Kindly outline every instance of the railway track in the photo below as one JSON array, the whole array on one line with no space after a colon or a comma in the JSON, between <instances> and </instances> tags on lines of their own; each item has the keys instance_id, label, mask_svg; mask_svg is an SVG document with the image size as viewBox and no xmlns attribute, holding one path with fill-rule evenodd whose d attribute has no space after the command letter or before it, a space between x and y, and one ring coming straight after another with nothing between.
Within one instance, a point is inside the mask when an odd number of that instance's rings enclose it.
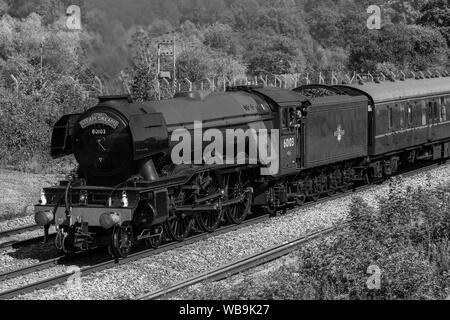
<instances>
[{"instance_id":1,"label":"railway track","mask_svg":"<svg viewBox=\"0 0 450 320\"><path fill-rule=\"evenodd\" d=\"M167 251L171 250L199 241L204 240L210 237L222 234L262 222L268 218L268 215L264 215L245 221L239 225L231 225L225 226L210 234L203 233L192 236L182 242L170 243L163 245L157 249L148 249L134 253L125 258L117 260L111 259L89 266L81 268L79 272L84 276L113 267L129 263L133 261L148 257ZM65 283L73 273L61 274L51 278L45 279L41 281L0 293L0 300L9 299L19 295L28 293L37 290L47 288L54 285ZM0 274L0 280L6 279L10 279L15 277L33 273L60 264L62 258L57 258L39 263L25 268L12 271L4 274Z\"/></svg>"},{"instance_id":2,"label":"railway track","mask_svg":"<svg viewBox=\"0 0 450 320\"><path fill-rule=\"evenodd\" d=\"M75 264L81 260L88 257L88 252L79 252L72 255L63 255L43 261L21 268L2 273L0 273L0 282L34 273L43 270L54 267L60 265L71 265ZM96 260L103 261L111 260L104 257L107 255L103 255ZM90 253L98 252L100 250L94 250Z\"/></svg>"},{"instance_id":3,"label":"railway track","mask_svg":"<svg viewBox=\"0 0 450 320\"><path fill-rule=\"evenodd\" d=\"M21 240L15 239L8 241L0 243L0 249L6 249L17 246L24 246L44 242L44 236L37 237ZM0 233L0 239L8 238L11 237L29 232L37 231L42 229L42 227L35 225L30 225L32 226L27 226L11 230L5 231ZM50 233L50 234L47 240L51 241L55 238L55 233Z\"/></svg>"},{"instance_id":4,"label":"railway track","mask_svg":"<svg viewBox=\"0 0 450 320\"><path fill-rule=\"evenodd\" d=\"M154 300L167 298L182 290L199 283L207 281L214 282L226 279L232 276L255 267L262 265L286 255L296 250L299 246L307 243L313 240L329 235L338 229L338 227L330 227L301 237L293 241L279 245L223 266L213 270L196 276L187 280L178 283L171 287L140 296L137 300Z\"/></svg>"},{"instance_id":5,"label":"railway track","mask_svg":"<svg viewBox=\"0 0 450 320\"><path fill-rule=\"evenodd\" d=\"M232 231L260 223L268 219L269 215L265 214L245 221L239 225L233 225L223 226L211 234L205 233L194 235L182 242L168 243L161 246L157 249L148 249L134 253L127 257L119 260L109 259L94 265L81 268L79 272L84 276L100 271L137 260L155 255L160 253L178 248L189 244ZM25 286L0 293L0 300L8 299L37 290L44 289L59 284L65 283L73 273L61 274L54 277L41 280L41 281L29 284ZM0 279L8 279L33 273L56 265L61 264L61 258L57 258L46 261L25 268L12 271L4 274L0 274ZM377 186L371 185L362 185L344 193L336 194L335 195L320 199L316 202L309 202L300 207L289 210L289 211L308 208L317 204L339 199L345 197L354 192L362 192ZM398 174L407 177L422 173L439 167L442 164L433 164L431 165L417 168L407 172L402 172ZM327 230L331 233L333 228L316 232L316 238L321 234ZM310 238L315 234L310 234Z\"/></svg>"},{"instance_id":6,"label":"railway track","mask_svg":"<svg viewBox=\"0 0 450 320\"><path fill-rule=\"evenodd\" d=\"M296 250L300 246L310 242L310 241L327 236L331 234L348 223L348 221L337 226L326 228L309 234L288 242L257 253L236 261L230 263L215 269L198 275L183 281L179 282L168 288L163 289L145 294L137 298L137 300L151 300L166 299L181 291L199 283L206 282L215 282L226 279L245 271L262 265L287 255ZM407 172L402 174L404 176L410 176L427 171L431 170L439 166L439 164L433 164L433 165ZM355 191L363 191L368 189L373 186L362 186ZM332 197L325 200L332 200ZM341 197L341 195L336 198Z\"/></svg>"},{"instance_id":7,"label":"railway track","mask_svg":"<svg viewBox=\"0 0 450 320\"><path fill-rule=\"evenodd\" d=\"M0 233L0 239L6 239L11 237L29 232L33 232L38 230L42 228L36 225L28 225L30 226L26 226L14 229L1 232ZM44 236L41 237L23 240L19 240L15 239L8 241L0 243L0 249L6 249L14 246L15 245L22 245L20 244L26 245L42 241L44 240Z\"/></svg>"},{"instance_id":8,"label":"railway track","mask_svg":"<svg viewBox=\"0 0 450 320\"><path fill-rule=\"evenodd\" d=\"M36 231L42 228L36 225L28 225L30 226L26 226L1 232L0 233L0 239L3 238L11 237L12 236L28 232Z\"/></svg>"}]
</instances>

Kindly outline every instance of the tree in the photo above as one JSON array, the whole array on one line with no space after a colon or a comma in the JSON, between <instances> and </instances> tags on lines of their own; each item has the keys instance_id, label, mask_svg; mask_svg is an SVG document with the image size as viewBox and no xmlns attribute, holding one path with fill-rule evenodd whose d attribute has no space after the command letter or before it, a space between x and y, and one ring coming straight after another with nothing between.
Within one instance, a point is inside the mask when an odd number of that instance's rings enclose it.
<instances>
[{"instance_id":1,"label":"tree","mask_svg":"<svg viewBox=\"0 0 450 320\"><path fill-rule=\"evenodd\" d=\"M339 27L339 23L343 18L345 16L340 13L336 4L330 1L326 1L324 2L320 1L308 11L307 20L312 37L325 47L332 47L343 46L342 42L346 35L343 36L342 31Z\"/></svg>"},{"instance_id":2,"label":"tree","mask_svg":"<svg viewBox=\"0 0 450 320\"><path fill-rule=\"evenodd\" d=\"M292 72L296 72L304 69L306 63L302 48L298 40L277 35L271 35L254 32L250 32L245 35L246 48L243 59L248 66L249 71L252 75L262 71L274 74L284 74Z\"/></svg>"},{"instance_id":3,"label":"tree","mask_svg":"<svg viewBox=\"0 0 450 320\"><path fill-rule=\"evenodd\" d=\"M7 2L4 1L6 0L0 0L0 17L4 15L9 10L9 6Z\"/></svg>"},{"instance_id":4,"label":"tree","mask_svg":"<svg viewBox=\"0 0 450 320\"><path fill-rule=\"evenodd\" d=\"M148 33L150 37L155 38L165 34L171 31L173 31L173 28L171 24L168 20L156 19L148 26Z\"/></svg>"},{"instance_id":5,"label":"tree","mask_svg":"<svg viewBox=\"0 0 450 320\"><path fill-rule=\"evenodd\" d=\"M394 23L414 24L420 15L420 10L427 0L414 0L410 1L398 0L390 0L381 4L383 15L389 22Z\"/></svg>"},{"instance_id":6,"label":"tree","mask_svg":"<svg viewBox=\"0 0 450 320\"><path fill-rule=\"evenodd\" d=\"M125 68L130 65L129 54L131 49L127 46L130 37L128 31L120 21L110 19L106 12L104 12L99 9L85 10L82 16L84 24L91 38L90 41L85 42L83 48L85 52L85 60L88 67L92 69L94 73L105 78L115 78Z\"/></svg>"},{"instance_id":7,"label":"tree","mask_svg":"<svg viewBox=\"0 0 450 320\"><path fill-rule=\"evenodd\" d=\"M236 30L242 32L255 29L255 25L256 17L259 14L260 6L257 0L245 0L241 1L237 1L231 4L229 9L225 12L225 21Z\"/></svg>"},{"instance_id":8,"label":"tree","mask_svg":"<svg viewBox=\"0 0 450 320\"><path fill-rule=\"evenodd\" d=\"M204 44L208 46L213 49L224 52L228 54L237 54L237 44L234 38L234 32L231 27L226 24L216 23L208 27L207 27L204 33Z\"/></svg>"},{"instance_id":9,"label":"tree","mask_svg":"<svg viewBox=\"0 0 450 320\"><path fill-rule=\"evenodd\" d=\"M245 33L251 31L257 31L272 34L276 34L289 37L296 39L306 39L310 37L303 12L300 7L296 5L291 1L279 1L278 5L270 1L245 0L232 3L226 14L226 22L235 30Z\"/></svg>"},{"instance_id":10,"label":"tree","mask_svg":"<svg viewBox=\"0 0 450 320\"><path fill-rule=\"evenodd\" d=\"M149 25L153 20L158 19L166 20L173 24L178 24L180 21L180 14L176 0L154 0L150 1L146 0L130 0L126 1L120 0L90 0L85 2L83 11L89 11L96 9L105 14L107 20L113 23L119 23L123 25L125 29L129 29L133 27Z\"/></svg>"},{"instance_id":11,"label":"tree","mask_svg":"<svg viewBox=\"0 0 450 320\"><path fill-rule=\"evenodd\" d=\"M381 30L374 30L369 32L352 46L350 51L349 64L358 70L365 71L373 71L379 63L393 63L397 68L405 70L424 70L428 68L442 68L446 62L446 53L448 49L445 41L441 34L435 30L429 28L411 25L405 25L401 24L395 25L391 24L383 27Z\"/></svg>"},{"instance_id":12,"label":"tree","mask_svg":"<svg viewBox=\"0 0 450 320\"><path fill-rule=\"evenodd\" d=\"M211 51L204 47L199 47L184 51L177 57L177 76L180 80L186 78L193 82L203 81L206 78L233 77L246 75L246 68L240 62L233 57L223 52Z\"/></svg>"},{"instance_id":13,"label":"tree","mask_svg":"<svg viewBox=\"0 0 450 320\"><path fill-rule=\"evenodd\" d=\"M368 16L366 12L366 7L362 7L353 3L345 3L340 9L343 13L342 18L337 24L337 28L340 32L339 38L342 39L340 45L342 47L348 50L367 36L371 32L367 28L367 22Z\"/></svg>"},{"instance_id":14,"label":"tree","mask_svg":"<svg viewBox=\"0 0 450 320\"><path fill-rule=\"evenodd\" d=\"M184 51L178 56L177 61L177 74L179 78L186 78L193 82L198 81L204 79L208 76L208 72L207 55L203 52L199 50L193 50L191 51Z\"/></svg>"},{"instance_id":15,"label":"tree","mask_svg":"<svg viewBox=\"0 0 450 320\"><path fill-rule=\"evenodd\" d=\"M436 29L443 35L447 42L448 47L450 47L450 4L448 0L432 0L424 5L420 11L421 15L417 22L419 24L423 26L428 26Z\"/></svg>"},{"instance_id":16,"label":"tree","mask_svg":"<svg viewBox=\"0 0 450 320\"><path fill-rule=\"evenodd\" d=\"M445 39L439 31L430 28L418 26L409 26L411 41L413 45L413 52L410 63L412 68L418 70L432 68L439 68L445 67L447 60L447 56L448 48Z\"/></svg>"},{"instance_id":17,"label":"tree","mask_svg":"<svg viewBox=\"0 0 450 320\"><path fill-rule=\"evenodd\" d=\"M183 0L178 2L178 7L181 14L180 20L183 21L189 20L196 24L201 26L215 23L222 20L226 7L224 0Z\"/></svg>"},{"instance_id":18,"label":"tree","mask_svg":"<svg viewBox=\"0 0 450 320\"><path fill-rule=\"evenodd\" d=\"M14 17L24 18L28 17L31 13L35 13L42 17L43 24L46 25L54 22L60 17L65 14L65 10L68 5L73 3L71 1L63 0L15 0L13 1L9 0L9 7L8 13Z\"/></svg>"}]
</instances>

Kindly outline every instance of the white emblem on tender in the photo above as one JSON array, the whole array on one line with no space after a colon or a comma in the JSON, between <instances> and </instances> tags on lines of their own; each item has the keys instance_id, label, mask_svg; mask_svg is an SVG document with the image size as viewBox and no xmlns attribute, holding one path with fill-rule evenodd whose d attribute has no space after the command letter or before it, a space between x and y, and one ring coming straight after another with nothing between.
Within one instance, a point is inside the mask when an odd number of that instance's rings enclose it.
<instances>
[{"instance_id":1,"label":"white emblem on tender","mask_svg":"<svg viewBox=\"0 0 450 320\"><path fill-rule=\"evenodd\" d=\"M338 125L337 129L338 130L334 132L334 136L338 138L336 139L340 142L342 139L342 138L345 134L345 130L342 130L342 129L341 125Z\"/></svg>"}]
</instances>

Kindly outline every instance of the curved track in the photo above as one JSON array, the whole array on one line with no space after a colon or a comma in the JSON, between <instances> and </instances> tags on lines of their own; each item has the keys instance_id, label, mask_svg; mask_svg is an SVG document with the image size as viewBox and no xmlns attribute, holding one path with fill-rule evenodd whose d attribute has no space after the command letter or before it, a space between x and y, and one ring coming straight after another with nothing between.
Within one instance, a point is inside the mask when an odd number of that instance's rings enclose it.
<instances>
[{"instance_id":1,"label":"curved track","mask_svg":"<svg viewBox=\"0 0 450 320\"><path fill-rule=\"evenodd\" d=\"M44 241L44 236L38 236L40 237L31 238L23 240L19 240L15 239L13 240L0 243L0 249L6 249L17 246L24 246L42 242ZM35 225L31 225L27 226L2 232L0 232L0 239L4 238L8 238L13 236L36 231L44 229L39 226ZM47 240L50 241L55 237L55 233L51 233Z\"/></svg>"},{"instance_id":2,"label":"curved track","mask_svg":"<svg viewBox=\"0 0 450 320\"><path fill-rule=\"evenodd\" d=\"M114 267L118 265L125 264L140 259L178 248L188 244L207 239L207 238L232 231L255 224L259 223L267 219L269 215L264 215L245 221L239 225L231 225L225 226L210 234L206 233L194 235L182 242L170 243L163 245L157 249L148 249L134 253L125 258L117 260L111 259L107 259L99 263L79 269L83 276L99 271ZM62 274L19 288L0 293L0 299L9 299L19 295L31 292L66 282L73 273ZM44 269L50 267L56 266L69 257L61 257L39 263L25 268L12 271L4 274L0 274L0 280L4 280L33 273ZM73 256L70 263L73 264Z\"/></svg>"},{"instance_id":3,"label":"curved track","mask_svg":"<svg viewBox=\"0 0 450 320\"><path fill-rule=\"evenodd\" d=\"M169 288L146 294L138 298L138 300L154 300L167 298L176 293L193 285L206 281L219 281L230 277L244 271L264 264L273 260L277 259L290 253L297 249L301 245L305 244L313 240L327 236L337 230L337 227L330 227L301 237L293 241L277 246L223 266L209 272L204 273L182 282L180 282Z\"/></svg>"},{"instance_id":4,"label":"curved track","mask_svg":"<svg viewBox=\"0 0 450 320\"><path fill-rule=\"evenodd\" d=\"M241 224L224 226L212 233L204 233L193 235L182 242L168 243L161 246L157 249L149 249L140 251L132 254L125 258L117 260L111 259L89 266L81 268L80 271L83 276L110 268L121 264L125 264L133 261L151 256L202 240L259 223L269 218L268 213L245 221ZM0 299L8 299L37 290L66 282L73 273L66 273L18 288L0 293ZM4 274L0 274L0 280L8 279L33 273L59 264L63 261L63 257L59 257L30 266L25 268L12 271ZM296 210L313 206L317 204L326 202L345 197L354 192L361 192L377 186L375 185L363 185L354 188L347 192L319 199L317 202L309 202L300 207L298 207L288 211ZM421 167L405 172L401 172L397 174L407 177L422 173L437 168L441 164L432 164L427 166ZM335 230L334 228L328 228L306 236L296 240L301 244ZM275 256L288 249L279 248L277 253L267 253L266 261L272 260L276 258ZM247 269L247 262L241 261L241 266ZM232 269L238 270L240 267L234 267L228 266ZM296 245L292 244L288 248L295 248ZM254 261L258 260L255 255ZM221 273L217 271L218 276ZM248 261L248 265L252 264ZM73 256L78 258L78 255Z\"/></svg>"},{"instance_id":5,"label":"curved track","mask_svg":"<svg viewBox=\"0 0 450 320\"><path fill-rule=\"evenodd\" d=\"M1 232L0 233L0 238L5 238L22 233L35 231L40 229L42 228L36 225L28 225L30 226L26 226Z\"/></svg>"},{"instance_id":6,"label":"curved track","mask_svg":"<svg viewBox=\"0 0 450 320\"><path fill-rule=\"evenodd\" d=\"M276 246L222 266L211 271L206 272L177 283L170 287L145 294L137 298L137 300L151 300L166 299L181 291L199 283L208 281L215 282L229 278L244 271L257 267L287 255L292 252L298 249L299 246L306 244L314 240L328 236L347 224L348 220L339 225L323 229L300 237L292 241ZM404 176L410 176L430 170L440 165L434 164L425 168L421 168L402 174ZM371 187L371 185L359 187L357 191L362 191ZM326 198L326 200L342 197L342 195Z\"/></svg>"}]
</instances>

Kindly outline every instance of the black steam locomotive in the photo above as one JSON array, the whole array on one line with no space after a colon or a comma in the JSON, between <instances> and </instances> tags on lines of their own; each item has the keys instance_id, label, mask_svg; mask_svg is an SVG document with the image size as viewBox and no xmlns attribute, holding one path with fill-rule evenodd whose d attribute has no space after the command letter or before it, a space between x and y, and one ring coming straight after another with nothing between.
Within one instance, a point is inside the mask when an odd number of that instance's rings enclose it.
<instances>
[{"instance_id":1,"label":"black steam locomotive","mask_svg":"<svg viewBox=\"0 0 450 320\"><path fill-rule=\"evenodd\" d=\"M134 101L128 96L101 97L98 105L81 114L66 115L54 126L51 153L54 158L74 154L79 164L77 172L58 185L44 189L39 204L35 206L35 220L41 226L57 225L56 246L65 252L84 250L103 245L109 246L116 257L127 256L134 243L141 240L151 247L157 247L165 237L182 242L192 231L212 232L224 221L240 224L256 207L273 213L309 200L317 201L321 197L344 191L351 185L370 182L393 175L399 167L418 162L450 158L450 77L437 77L425 79L409 79L330 86L324 85L306 85L293 90L252 86L233 87L222 93L189 92L177 94L173 99L143 103ZM245 133L242 159L237 160L237 136L222 143L233 151L226 161L209 164L203 157L179 163L172 160L178 142L172 138L181 131L194 138L210 129L227 137L227 129ZM191 151L178 153L182 158L189 160L196 154L202 155L208 143L202 140L200 144L190 141ZM253 133L265 130L278 133L269 137L267 145L259 145ZM270 160L252 159L250 146L257 146L258 152L272 153ZM201 121L202 127L199 133L195 121Z\"/></svg>"}]
</instances>

